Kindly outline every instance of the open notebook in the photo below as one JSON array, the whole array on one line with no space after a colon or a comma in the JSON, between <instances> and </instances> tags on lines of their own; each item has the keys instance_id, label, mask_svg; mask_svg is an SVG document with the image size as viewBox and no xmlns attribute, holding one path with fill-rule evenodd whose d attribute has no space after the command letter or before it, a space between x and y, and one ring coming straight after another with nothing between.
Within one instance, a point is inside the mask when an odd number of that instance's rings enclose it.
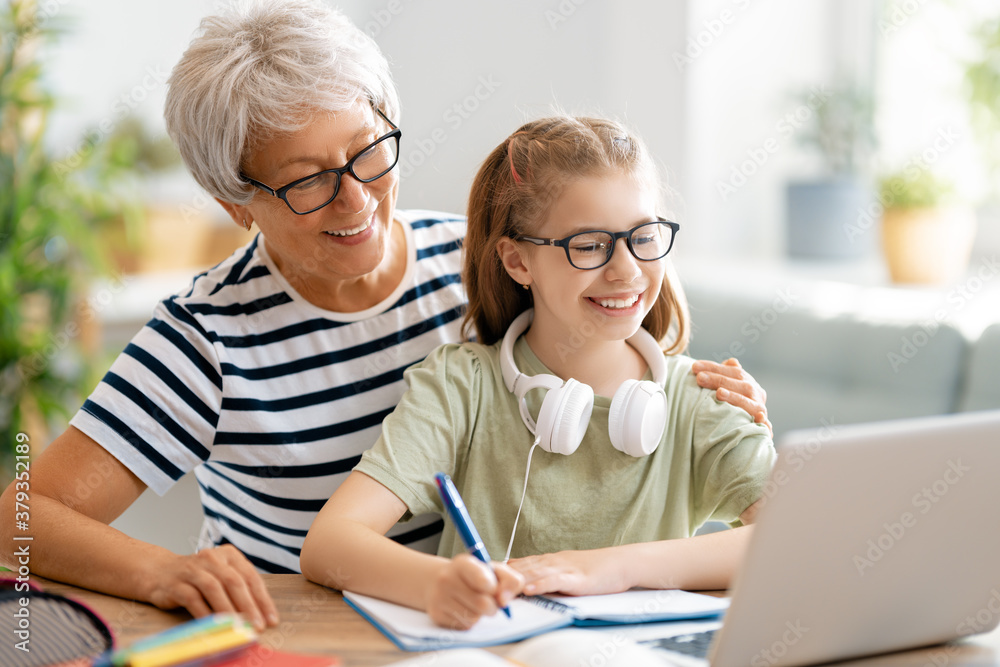
<instances>
[{"instance_id":1,"label":"open notebook","mask_svg":"<svg viewBox=\"0 0 1000 667\"><path fill-rule=\"evenodd\" d=\"M345 600L401 649L415 651L449 648L489 646L518 641L545 632L569 626L628 624L685 619L715 618L722 614L729 605L729 599L676 590L633 590L618 594L589 596L546 596L517 598L510 603L511 619L499 614L483 618L467 631L440 628L424 612L374 598L350 592L344 592Z\"/></svg>"}]
</instances>

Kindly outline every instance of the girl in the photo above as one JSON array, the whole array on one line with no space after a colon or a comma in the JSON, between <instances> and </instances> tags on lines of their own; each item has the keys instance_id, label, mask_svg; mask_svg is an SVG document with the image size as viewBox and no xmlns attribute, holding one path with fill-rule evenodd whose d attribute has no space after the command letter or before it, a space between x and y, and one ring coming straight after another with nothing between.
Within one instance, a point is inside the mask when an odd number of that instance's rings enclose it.
<instances>
[{"instance_id":1,"label":"girl","mask_svg":"<svg viewBox=\"0 0 1000 667\"><path fill-rule=\"evenodd\" d=\"M750 524L775 455L768 428L696 384L685 350L689 328L684 298L667 256L679 226L660 217L660 183L653 162L639 140L613 121L556 116L526 124L492 152L475 179L470 198L463 276L470 300L465 323L474 327L478 342L443 346L405 373L409 390L383 425L382 436L324 507L308 534L301 555L302 572L313 581L423 609L440 625L465 629L521 593L609 594L634 587L708 589L726 588L749 534L746 527L692 538L697 528L709 519ZM488 567L466 554L451 523L446 526L437 557L414 552L382 536L397 520L426 512L444 513L433 478L439 470L452 476L491 555L508 552L514 559ZM665 353L655 341L667 340Z\"/></svg>"}]
</instances>

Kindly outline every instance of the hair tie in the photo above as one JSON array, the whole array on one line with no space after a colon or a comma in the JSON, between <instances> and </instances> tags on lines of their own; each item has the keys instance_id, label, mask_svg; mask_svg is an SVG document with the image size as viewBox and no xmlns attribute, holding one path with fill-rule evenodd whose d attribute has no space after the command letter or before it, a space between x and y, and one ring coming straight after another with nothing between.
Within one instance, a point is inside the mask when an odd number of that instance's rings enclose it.
<instances>
[{"instance_id":1,"label":"hair tie","mask_svg":"<svg viewBox=\"0 0 1000 667\"><path fill-rule=\"evenodd\" d=\"M513 160L513 156L510 147L510 143L508 140L508 153L511 173L514 181L516 185L521 185L522 181L515 168Z\"/></svg>"}]
</instances>

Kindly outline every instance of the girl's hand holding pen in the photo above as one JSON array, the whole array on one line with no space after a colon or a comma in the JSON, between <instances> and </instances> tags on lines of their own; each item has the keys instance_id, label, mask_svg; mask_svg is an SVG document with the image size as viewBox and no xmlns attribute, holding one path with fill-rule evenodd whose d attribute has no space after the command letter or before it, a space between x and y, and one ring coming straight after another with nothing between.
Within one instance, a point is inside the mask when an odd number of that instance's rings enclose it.
<instances>
[{"instance_id":1,"label":"girl's hand holding pen","mask_svg":"<svg viewBox=\"0 0 1000 667\"><path fill-rule=\"evenodd\" d=\"M449 562L432 585L425 608L433 621L440 626L463 630L472 627L481 617L494 615L520 593L524 585L523 576L505 564L497 562L488 565L469 554L459 554Z\"/></svg>"}]
</instances>

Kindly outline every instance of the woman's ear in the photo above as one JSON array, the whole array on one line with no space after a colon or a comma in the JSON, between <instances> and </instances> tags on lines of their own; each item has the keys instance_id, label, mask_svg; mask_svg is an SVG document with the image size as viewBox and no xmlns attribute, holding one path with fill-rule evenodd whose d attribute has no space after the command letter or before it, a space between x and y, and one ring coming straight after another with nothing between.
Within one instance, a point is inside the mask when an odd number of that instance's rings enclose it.
<instances>
[{"instance_id":1,"label":"woman's ear","mask_svg":"<svg viewBox=\"0 0 1000 667\"><path fill-rule=\"evenodd\" d=\"M513 280L522 285L527 286L532 283L531 271L525 263L522 253L523 249L512 239L505 237L497 242L496 250L504 268Z\"/></svg>"},{"instance_id":2,"label":"woman's ear","mask_svg":"<svg viewBox=\"0 0 1000 667\"><path fill-rule=\"evenodd\" d=\"M224 201L216 197L215 199L226 211L237 225L249 231L250 225L254 222L253 217L248 210L246 206L236 204Z\"/></svg>"}]
</instances>

